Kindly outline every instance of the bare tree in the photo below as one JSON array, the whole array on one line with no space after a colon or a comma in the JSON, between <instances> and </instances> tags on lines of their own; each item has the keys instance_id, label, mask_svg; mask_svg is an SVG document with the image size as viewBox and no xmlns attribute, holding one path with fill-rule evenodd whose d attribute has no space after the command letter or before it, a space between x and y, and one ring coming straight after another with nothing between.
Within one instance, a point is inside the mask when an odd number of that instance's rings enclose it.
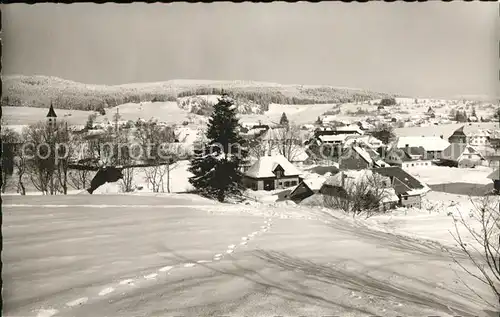
<instances>
[{"instance_id":1,"label":"bare tree","mask_svg":"<svg viewBox=\"0 0 500 317\"><path fill-rule=\"evenodd\" d=\"M475 272L468 268L454 255L450 253L455 263L468 274L488 286L497 299L497 303L492 303L477 293L477 291L469 287L464 283L475 295L479 297L488 305L496 309L500 312L500 214L498 198L495 196L485 196L475 201L470 198L473 208L467 220L459 210L458 217L454 216L455 224L454 233L451 233L463 254L468 258L477 271ZM461 233L458 226L462 226L465 230L465 233ZM466 241L466 236L470 236L471 242Z\"/></svg>"},{"instance_id":2,"label":"bare tree","mask_svg":"<svg viewBox=\"0 0 500 317\"><path fill-rule=\"evenodd\" d=\"M366 171L366 173L359 177L353 177L342 174L338 175L345 178L342 183L324 187L323 194L324 205L329 208L340 209L354 217L362 215L366 215L367 218L384 210L383 202L391 196L390 180L386 177L375 173Z\"/></svg>"},{"instance_id":3,"label":"bare tree","mask_svg":"<svg viewBox=\"0 0 500 317\"><path fill-rule=\"evenodd\" d=\"M122 170L123 176L122 182L121 184L121 188L123 192L129 192L133 191L135 184L134 185L135 168L133 167L127 167Z\"/></svg>"},{"instance_id":4,"label":"bare tree","mask_svg":"<svg viewBox=\"0 0 500 317\"><path fill-rule=\"evenodd\" d=\"M25 195L26 191L23 180L27 165L27 161L22 152L19 152L14 161L15 168L17 173L17 192L21 194L21 195Z\"/></svg>"},{"instance_id":5,"label":"bare tree","mask_svg":"<svg viewBox=\"0 0 500 317\"><path fill-rule=\"evenodd\" d=\"M80 163L84 163L89 166L94 167L98 167L98 162L97 151L91 146L96 143L94 141L86 140L81 136L76 136L72 138L71 144L74 146L70 154L73 160ZM70 170L68 174L68 179L71 186L77 189L87 189L95 173L94 171L84 168Z\"/></svg>"},{"instance_id":6,"label":"bare tree","mask_svg":"<svg viewBox=\"0 0 500 317\"><path fill-rule=\"evenodd\" d=\"M257 159L267 154L269 150L268 148L268 144L257 137L253 137L247 141L247 145L248 151L249 156L257 158Z\"/></svg>"},{"instance_id":7,"label":"bare tree","mask_svg":"<svg viewBox=\"0 0 500 317\"><path fill-rule=\"evenodd\" d=\"M303 141L301 135L301 131L299 126L294 124L289 124L287 126L275 129L273 129L272 135L269 136L270 140L269 139L271 150L275 150L286 158L290 161L294 161L298 158L300 154L304 152Z\"/></svg>"},{"instance_id":8,"label":"bare tree","mask_svg":"<svg viewBox=\"0 0 500 317\"><path fill-rule=\"evenodd\" d=\"M20 143L20 135L13 130L4 126L3 126L1 130L2 159L1 162L2 177L1 182L1 192L4 193L7 187L8 180L11 178L14 173L15 169L15 158L17 154L17 148Z\"/></svg>"},{"instance_id":9,"label":"bare tree","mask_svg":"<svg viewBox=\"0 0 500 317\"><path fill-rule=\"evenodd\" d=\"M143 153L143 160L150 165L144 169L146 180L152 188L153 192L164 192L165 188L164 179L167 178L166 190L170 193L170 171L177 166L176 163L179 159L180 155L180 144L175 142L179 137L175 132L174 128L170 126L165 126L159 125L156 121L150 120L136 130L135 137L141 146Z\"/></svg>"},{"instance_id":10,"label":"bare tree","mask_svg":"<svg viewBox=\"0 0 500 317\"><path fill-rule=\"evenodd\" d=\"M30 158L27 160L26 171L29 176L31 182L37 190L42 192L44 194L55 194L56 190L55 186L58 185L54 182L55 162L55 155L54 146L55 142L54 131L60 126L53 127L44 122L40 122L26 128L23 132L25 141L32 147L26 149Z\"/></svg>"},{"instance_id":11,"label":"bare tree","mask_svg":"<svg viewBox=\"0 0 500 317\"><path fill-rule=\"evenodd\" d=\"M65 195L67 194L68 186L68 182L69 162L74 151L74 147L70 133L66 121L60 128L55 131L56 144L54 146L54 150L56 151L55 170L55 176L58 182L58 186L59 191Z\"/></svg>"}]
</instances>

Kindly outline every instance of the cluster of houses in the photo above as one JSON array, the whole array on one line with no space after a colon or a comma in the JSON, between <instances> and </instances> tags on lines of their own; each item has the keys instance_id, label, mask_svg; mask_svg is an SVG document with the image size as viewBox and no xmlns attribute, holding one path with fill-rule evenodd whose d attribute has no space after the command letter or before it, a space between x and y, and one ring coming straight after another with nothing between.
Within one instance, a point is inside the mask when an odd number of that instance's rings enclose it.
<instances>
[{"instance_id":1,"label":"cluster of houses","mask_svg":"<svg viewBox=\"0 0 500 317\"><path fill-rule=\"evenodd\" d=\"M383 208L392 208L396 206L421 207L422 197L431 189L411 175L412 169L429 167L435 165L469 168L485 164L488 158L483 149L500 145L500 133L496 131L480 129L467 122L448 138L432 136L399 136L389 144L385 144L371 134L373 126L359 122L355 124L333 127L318 128L310 134L306 141L297 143L306 150L311 144L332 146L339 150L339 155L329 164L321 164L317 167L324 169L305 174L297 168L297 161L289 160L283 155L275 153L266 153L257 159L245 170L244 185L254 190L290 190L287 198L297 202L316 194L339 196L345 195L346 187L351 186L353 182L358 182L370 175L377 175L384 178L383 185L388 194L383 203ZM272 127L261 126L254 129L261 129L261 133L253 136L267 141L272 138ZM494 174L497 179L500 187L500 173Z\"/></svg>"}]
</instances>

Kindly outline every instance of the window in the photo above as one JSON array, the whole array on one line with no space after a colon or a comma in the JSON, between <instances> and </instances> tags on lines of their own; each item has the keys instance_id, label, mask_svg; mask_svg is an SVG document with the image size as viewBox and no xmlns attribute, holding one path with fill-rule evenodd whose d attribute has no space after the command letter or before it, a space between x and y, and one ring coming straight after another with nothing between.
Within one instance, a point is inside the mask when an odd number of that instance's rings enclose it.
<instances>
[{"instance_id":1,"label":"window","mask_svg":"<svg viewBox=\"0 0 500 317\"><path fill-rule=\"evenodd\" d=\"M289 187L290 186L290 182L289 181L285 181L284 183L285 187Z\"/></svg>"},{"instance_id":2,"label":"window","mask_svg":"<svg viewBox=\"0 0 500 317\"><path fill-rule=\"evenodd\" d=\"M404 200L408 200L408 197L406 196L405 195Z\"/></svg>"},{"instance_id":3,"label":"window","mask_svg":"<svg viewBox=\"0 0 500 317\"><path fill-rule=\"evenodd\" d=\"M277 178L281 178L282 176L282 171L278 170L276 172L276 176Z\"/></svg>"},{"instance_id":4,"label":"window","mask_svg":"<svg viewBox=\"0 0 500 317\"><path fill-rule=\"evenodd\" d=\"M252 183L252 186L251 186L253 190L257 190L258 186L257 187L257 183Z\"/></svg>"},{"instance_id":5,"label":"window","mask_svg":"<svg viewBox=\"0 0 500 317\"><path fill-rule=\"evenodd\" d=\"M291 186L296 186L297 184L297 182L296 181L292 181L291 184Z\"/></svg>"}]
</instances>

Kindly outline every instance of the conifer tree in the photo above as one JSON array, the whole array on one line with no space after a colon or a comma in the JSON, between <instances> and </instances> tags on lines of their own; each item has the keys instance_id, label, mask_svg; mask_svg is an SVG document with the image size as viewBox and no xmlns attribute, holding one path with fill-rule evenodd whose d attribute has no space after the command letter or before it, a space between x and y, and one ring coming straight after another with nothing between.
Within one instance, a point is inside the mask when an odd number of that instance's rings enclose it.
<instances>
[{"instance_id":1,"label":"conifer tree","mask_svg":"<svg viewBox=\"0 0 500 317\"><path fill-rule=\"evenodd\" d=\"M286 112L283 112L279 123L281 125L288 125L289 123L288 119L285 113Z\"/></svg>"},{"instance_id":2,"label":"conifer tree","mask_svg":"<svg viewBox=\"0 0 500 317\"><path fill-rule=\"evenodd\" d=\"M239 122L236 116L236 108L232 99L223 94L218 103L214 105L213 112L209 120L205 136L207 141L196 149L189 170L193 175L189 180L198 193L206 197L215 198L221 202L229 195L239 195L241 188L241 182L242 174L239 168L241 163L245 160L247 153L244 140L240 135L240 127Z\"/></svg>"}]
</instances>

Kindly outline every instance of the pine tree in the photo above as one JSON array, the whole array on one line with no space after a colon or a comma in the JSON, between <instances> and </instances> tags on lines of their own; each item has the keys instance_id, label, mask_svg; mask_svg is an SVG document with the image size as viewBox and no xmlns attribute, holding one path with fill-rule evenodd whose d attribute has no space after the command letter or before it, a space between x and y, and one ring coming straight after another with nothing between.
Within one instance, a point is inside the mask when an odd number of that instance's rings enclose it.
<instances>
[{"instance_id":1,"label":"pine tree","mask_svg":"<svg viewBox=\"0 0 500 317\"><path fill-rule=\"evenodd\" d=\"M279 123L281 125L285 125L285 126L289 125L289 122L287 117L285 113L286 112L283 112Z\"/></svg>"},{"instance_id":2,"label":"pine tree","mask_svg":"<svg viewBox=\"0 0 500 317\"><path fill-rule=\"evenodd\" d=\"M239 169L240 163L244 161L247 155L244 139L240 135L240 127L239 122L236 116L236 108L233 101L226 95L222 95L218 102L213 108L213 112L210 118L205 136L207 141L196 149L189 170L194 175L188 180L200 194L206 197L215 198L221 202L229 195L238 195L240 192L242 174Z\"/></svg>"}]
</instances>

